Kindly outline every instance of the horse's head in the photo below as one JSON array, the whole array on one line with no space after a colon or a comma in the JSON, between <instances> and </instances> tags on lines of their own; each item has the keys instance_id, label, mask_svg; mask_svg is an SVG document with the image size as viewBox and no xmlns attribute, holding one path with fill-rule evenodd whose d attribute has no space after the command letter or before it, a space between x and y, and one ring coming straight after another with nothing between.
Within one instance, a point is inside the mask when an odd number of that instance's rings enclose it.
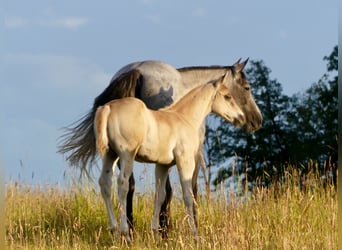
<instances>
[{"instance_id":1,"label":"horse's head","mask_svg":"<svg viewBox=\"0 0 342 250\"><path fill-rule=\"evenodd\" d=\"M230 91L224 84L224 82L226 79L228 74L226 73L222 78L215 82L213 84L216 89L214 90L216 91L214 99L212 105L212 112L218 115L226 120L236 126L242 126L246 123L245 117L242 111L237 104Z\"/></svg>"},{"instance_id":2,"label":"horse's head","mask_svg":"<svg viewBox=\"0 0 342 250\"><path fill-rule=\"evenodd\" d=\"M246 122L245 126L247 131L251 132L257 130L261 127L262 121L262 115L255 101L251 92L251 86L243 71L243 70L247 63L248 59L241 63L239 59L233 66L229 67L228 74L229 72L229 77L225 77L224 83L229 89L237 104L241 109L245 116Z\"/></svg>"}]
</instances>

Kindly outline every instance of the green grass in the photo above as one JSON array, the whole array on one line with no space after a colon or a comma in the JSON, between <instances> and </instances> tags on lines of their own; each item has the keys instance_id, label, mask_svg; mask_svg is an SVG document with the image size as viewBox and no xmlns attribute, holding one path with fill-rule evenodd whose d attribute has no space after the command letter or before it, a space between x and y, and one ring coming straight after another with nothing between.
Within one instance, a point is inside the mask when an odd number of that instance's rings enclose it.
<instances>
[{"instance_id":1,"label":"green grass","mask_svg":"<svg viewBox=\"0 0 342 250\"><path fill-rule=\"evenodd\" d=\"M301 191L298 184L299 180L297 169L286 173L286 181L281 184L275 184L270 188L256 188L248 198L228 201L224 189L214 197L209 199L203 196L198 200L199 234L200 242L195 242L192 237L186 219L184 206L181 199L174 198L171 205L172 217L172 229L168 240L154 241L150 229L153 206L153 192L148 192L143 195L136 195L134 201L135 231L132 249L337 249L337 196L336 189L333 185L322 186L320 178L312 174L307 178L308 187L305 191ZM111 235L108 231L108 221L103 201L97 189L89 185L75 186L66 190L52 186L28 186L12 183L6 185L5 196L5 212L6 248L11 249L120 249L128 247L121 241L119 234ZM117 201L114 196L113 202L117 210Z\"/></svg>"}]
</instances>

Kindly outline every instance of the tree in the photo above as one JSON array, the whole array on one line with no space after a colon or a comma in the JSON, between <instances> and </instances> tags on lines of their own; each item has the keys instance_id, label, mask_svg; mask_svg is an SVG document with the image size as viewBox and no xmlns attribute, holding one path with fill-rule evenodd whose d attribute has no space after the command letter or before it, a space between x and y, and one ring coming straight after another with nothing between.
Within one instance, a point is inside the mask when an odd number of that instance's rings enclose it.
<instances>
[{"instance_id":1,"label":"tree","mask_svg":"<svg viewBox=\"0 0 342 250\"><path fill-rule=\"evenodd\" d=\"M267 186L271 179L280 179L282 172L290 164L301 167L304 174L307 170L308 162L313 161L318 164L318 170L324 174L328 165L330 173L333 168L333 176L336 177L337 149L338 100L337 96L338 80L337 76L338 56L337 45L330 55L323 58L327 63L327 73L303 93L289 97L283 94L281 84L275 79L270 78L271 70L264 65L263 61L252 61L246 73L253 87L253 94L263 115L263 124L261 129L253 134L249 134L222 122L220 118L210 117L211 122L207 124L207 130L205 146L206 158L209 166L217 166L219 170L212 183L216 185L233 175L239 175L253 183L257 182ZM267 175L273 178L263 178Z\"/></svg>"},{"instance_id":2,"label":"tree","mask_svg":"<svg viewBox=\"0 0 342 250\"><path fill-rule=\"evenodd\" d=\"M211 164L224 165L219 172L219 174L214 180L214 186L233 174L244 174L249 181L253 181L265 171L269 174L274 173L273 165L283 163L288 160L288 146L286 143L284 129L286 125L286 115L289 105L289 98L282 94L282 89L281 84L274 79L270 79L271 70L264 65L263 61L251 61L250 66L246 71L247 76L250 81L253 88L253 94L259 107L262 112L264 121L261 129L254 134L250 134L221 122L220 118L216 118L216 126L208 126L207 133L208 143L211 147L209 152ZM233 156L234 171L237 173L233 173L231 166L226 166L227 162L223 160L228 158L232 159Z\"/></svg>"},{"instance_id":3,"label":"tree","mask_svg":"<svg viewBox=\"0 0 342 250\"><path fill-rule=\"evenodd\" d=\"M291 156L294 161L304 162L313 159L319 163L319 167L323 168L325 162L330 162L330 164L337 164L337 138L338 116L338 88L337 67L338 55L337 46L335 46L332 53L328 57L324 57L324 61L328 61L327 66L327 72L303 94L299 94L293 97L292 101L295 107L295 111L289 115L289 120L297 125L297 129L294 134L290 136L294 140L290 143L296 148L290 152Z\"/></svg>"}]
</instances>

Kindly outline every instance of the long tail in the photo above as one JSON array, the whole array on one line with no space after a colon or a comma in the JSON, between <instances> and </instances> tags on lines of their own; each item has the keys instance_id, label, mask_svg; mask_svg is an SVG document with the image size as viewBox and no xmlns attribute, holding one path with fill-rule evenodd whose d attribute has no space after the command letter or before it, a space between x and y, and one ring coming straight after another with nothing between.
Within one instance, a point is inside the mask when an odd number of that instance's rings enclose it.
<instances>
[{"instance_id":1,"label":"long tail","mask_svg":"<svg viewBox=\"0 0 342 250\"><path fill-rule=\"evenodd\" d=\"M97 108L112 100L130 96L140 98L140 93L143 77L139 71L135 69L131 70L131 71L124 73L113 79L109 85L95 100L92 108L89 113L68 127L64 128L65 132L59 139L58 152L67 155L66 159L70 166L78 167L89 176L92 165L97 161L97 154L94 130L94 121Z\"/></svg>"},{"instance_id":2,"label":"long tail","mask_svg":"<svg viewBox=\"0 0 342 250\"><path fill-rule=\"evenodd\" d=\"M104 105L106 106L100 106L97 110L95 116L94 125L95 129L96 147L101 157L103 157L107 152L109 150L108 139L107 129L108 119L110 113L110 109L109 105Z\"/></svg>"}]
</instances>

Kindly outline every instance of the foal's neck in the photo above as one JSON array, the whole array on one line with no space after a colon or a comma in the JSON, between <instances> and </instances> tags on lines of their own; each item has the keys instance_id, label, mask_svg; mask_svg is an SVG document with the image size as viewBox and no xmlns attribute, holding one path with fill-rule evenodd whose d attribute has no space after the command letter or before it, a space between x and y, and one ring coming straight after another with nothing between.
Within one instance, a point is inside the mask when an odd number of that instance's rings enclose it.
<instances>
[{"instance_id":1,"label":"foal's neck","mask_svg":"<svg viewBox=\"0 0 342 250\"><path fill-rule=\"evenodd\" d=\"M188 121L199 127L203 123L205 118L212 110L212 103L216 92L215 87L211 84L205 84L194 89L184 96L177 102L165 109L171 111L176 112L185 116Z\"/></svg>"}]
</instances>

